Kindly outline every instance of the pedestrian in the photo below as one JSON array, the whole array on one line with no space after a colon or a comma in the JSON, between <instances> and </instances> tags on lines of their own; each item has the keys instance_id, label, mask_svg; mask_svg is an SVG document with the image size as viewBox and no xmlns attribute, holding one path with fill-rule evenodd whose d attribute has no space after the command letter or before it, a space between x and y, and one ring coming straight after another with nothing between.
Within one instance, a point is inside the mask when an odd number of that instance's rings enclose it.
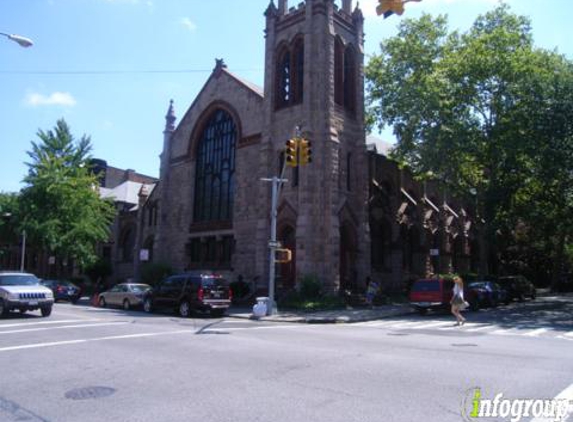
<instances>
[{"instance_id":1,"label":"pedestrian","mask_svg":"<svg viewBox=\"0 0 573 422\"><path fill-rule=\"evenodd\" d=\"M456 325L458 326L463 325L467 320L462 316L460 311L467 307L467 303L464 298L464 286L462 278L456 275L453 280L454 284L452 298L450 302L451 306L451 310L452 314L456 317Z\"/></svg>"},{"instance_id":2,"label":"pedestrian","mask_svg":"<svg viewBox=\"0 0 573 422\"><path fill-rule=\"evenodd\" d=\"M369 306L373 306L373 302L375 297L378 292L379 286L375 281L372 281L370 276L369 275L366 279L367 288L366 293L366 300Z\"/></svg>"}]
</instances>

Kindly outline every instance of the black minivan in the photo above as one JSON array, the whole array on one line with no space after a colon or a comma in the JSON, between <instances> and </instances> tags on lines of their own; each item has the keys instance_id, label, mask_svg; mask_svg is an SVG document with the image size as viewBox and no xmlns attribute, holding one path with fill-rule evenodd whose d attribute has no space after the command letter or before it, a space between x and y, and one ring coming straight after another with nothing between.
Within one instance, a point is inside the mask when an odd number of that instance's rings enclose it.
<instances>
[{"instance_id":1,"label":"black minivan","mask_svg":"<svg viewBox=\"0 0 573 422\"><path fill-rule=\"evenodd\" d=\"M162 280L146 293L143 303L144 312L152 312L157 309L173 309L182 317L189 317L195 312L207 312L214 316L222 316L230 305L232 298L232 292L227 281L221 275L210 272L200 271L169 276Z\"/></svg>"}]
</instances>

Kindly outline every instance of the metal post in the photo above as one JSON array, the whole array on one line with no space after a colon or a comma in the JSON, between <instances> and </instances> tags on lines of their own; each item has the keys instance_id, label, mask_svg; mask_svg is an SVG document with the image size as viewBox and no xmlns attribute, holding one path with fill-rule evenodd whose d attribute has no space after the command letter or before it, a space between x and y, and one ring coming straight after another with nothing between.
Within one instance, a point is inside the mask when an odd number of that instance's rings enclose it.
<instances>
[{"instance_id":1,"label":"metal post","mask_svg":"<svg viewBox=\"0 0 573 422\"><path fill-rule=\"evenodd\" d=\"M22 241L21 256L21 260L20 271L23 272L24 272L25 261L26 245L26 232L27 231L23 230L22 235Z\"/></svg>"},{"instance_id":2,"label":"metal post","mask_svg":"<svg viewBox=\"0 0 573 422\"><path fill-rule=\"evenodd\" d=\"M268 285L269 303L267 309L267 315L273 315L276 313L277 309L275 305L275 285L276 263L276 249L280 247L280 246L277 240L276 228L277 224L277 213L278 199L280 192L283 183L289 181L282 178L285 168L285 162L283 162L280 177L266 178L260 179L263 181L267 181L272 182L271 213L271 221L269 247L269 281Z\"/></svg>"}]
</instances>

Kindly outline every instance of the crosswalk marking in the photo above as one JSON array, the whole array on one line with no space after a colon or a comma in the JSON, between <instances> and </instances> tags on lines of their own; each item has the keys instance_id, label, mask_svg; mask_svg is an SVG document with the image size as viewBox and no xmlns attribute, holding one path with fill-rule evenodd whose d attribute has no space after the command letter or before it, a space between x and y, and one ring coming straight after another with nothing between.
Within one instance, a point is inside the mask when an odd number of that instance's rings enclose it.
<instances>
[{"instance_id":1,"label":"crosswalk marking","mask_svg":"<svg viewBox=\"0 0 573 422\"><path fill-rule=\"evenodd\" d=\"M546 337L550 337L569 340L573 340L573 331L566 332L564 333L550 327L531 328L517 327L503 327L493 323L479 322L468 322L461 326L457 326L452 320L430 321L418 320L414 321L404 320L385 320L381 321L369 321L358 323L356 325L365 327L386 329L389 330L425 330L427 329L445 332L453 331L457 332L476 333L481 333L505 336L521 336L533 338Z\"/></svg>"},{"instance_id":2,"label":"crosswalk marking","mask_svg":"<svg viewBox=\"0 0 573 422\"><path fill-rule=\"evenodd\" d=\"M540 329L535 329L524 334L525 336L532 337L536 337L540 335L549 331L547 328L538 328Z\"/></svg>"}]
</instances>

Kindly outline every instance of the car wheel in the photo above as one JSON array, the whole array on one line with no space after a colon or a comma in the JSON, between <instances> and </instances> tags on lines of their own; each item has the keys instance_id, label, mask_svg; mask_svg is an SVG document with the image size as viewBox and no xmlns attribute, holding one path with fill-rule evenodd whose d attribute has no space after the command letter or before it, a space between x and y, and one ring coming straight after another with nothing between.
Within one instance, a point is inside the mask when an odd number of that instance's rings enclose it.
<instances>
[{"instance_id":1,"label":"car wheel","mask_svg":"<svg viewBox=\"0 0 573 422\"><path fill-rule=\"evenodd\" d=\"M103 308L107 307L106 306L106 302L104 297L100 297L99 300L99 306Z\"/></svg>"},{"instance_id":2,"label":"car wheel","mask_svg":"<svg viewBox=\"0 0 573 422\"><path fill-rule=\"evenodd\" d=\"M41 315L44 317L49 317L52 311L52 306L47 306L49 307L42 307L41 310Z\"/></svg>"},{"instance_id":3,"label":"car wheel","mask_svg":"<svg viewBox=\"0 0 573 422\"><path fill-rule=\"evenodd\" d=\"M143 308L146 313L151 313L153 309L152 304L152 302L150 298L146 298L148 299L145 299L143 304Z\"/></svg>"},{"instance_id":4,"label":"car wheel","mask_svg":"<svg viewBox=\"0 0 573 422\"><path fill-rule=\"evenodd\" d=\"M191 312L191 307L189 302L187 301L182 301L179 306L179 315L182 317L186 318L190 316Z\"/></svg>"},{"instance_id":5,"label":"car wheel","mask_svg":"<svg viewBox=\"0 0 573 422\"><path fill-rule=\"evenodd\" d=\"M3 317L7 315L8 313L8 311L4 304L3 300L1 298L0 301L0 317Z\"/></svg>"},{"instance_id":6,"label":"car wheel","mask_svg":"<svg viewBox=\"0 0 573 422\"><path fill-rule=\"evenodd\" d=\"M128 299L124 299L123 304L123 309L126 310L130 310L131 306L129 301Z\"/></svg>"}]
</instances>

